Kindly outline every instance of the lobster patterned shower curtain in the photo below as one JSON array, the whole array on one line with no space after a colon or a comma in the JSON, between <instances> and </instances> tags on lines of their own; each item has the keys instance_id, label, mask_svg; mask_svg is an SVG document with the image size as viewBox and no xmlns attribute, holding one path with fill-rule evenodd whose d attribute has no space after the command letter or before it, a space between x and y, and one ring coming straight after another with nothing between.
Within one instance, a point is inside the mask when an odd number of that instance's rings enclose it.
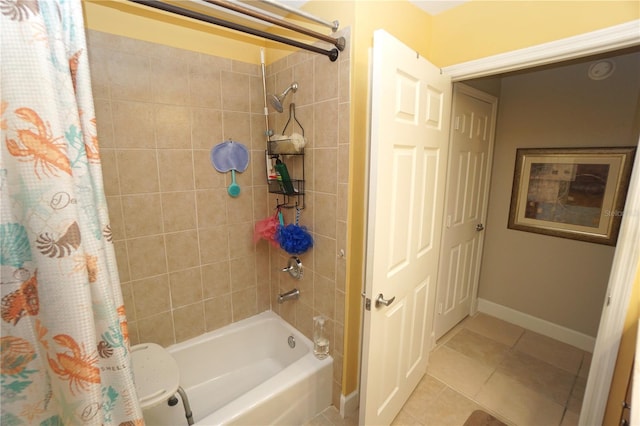
<instances>
[{"instance_id":1,"label":"lobster patterned shower curtain","mask_svg":"<svg viewBox=\"0 0 640 426\"><path fill-rule=\"evenodd\" d=\"M83 19L81 0L0 0L1 54L0 228L1 352L0 396L2 425L144 424L134 385L126 320L113 247L103 186Z\"/></svg>"}]
</instances>

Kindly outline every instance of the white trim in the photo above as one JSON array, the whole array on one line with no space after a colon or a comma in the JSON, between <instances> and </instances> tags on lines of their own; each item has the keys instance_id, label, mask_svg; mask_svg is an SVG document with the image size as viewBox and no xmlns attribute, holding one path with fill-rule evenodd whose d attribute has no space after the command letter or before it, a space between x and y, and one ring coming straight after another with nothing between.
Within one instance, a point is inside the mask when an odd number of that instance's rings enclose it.
<instances>
[{"instance_id":1,"label":"white trim","mask_svg":"<svg viewBox=\"0 0 640 426\"><path fill-rule=\"evenodd\" d=\"M607 290L607 301L604 306L586 388L579 422L580 426L602 424L618 353L621 338L640 259L640 148L636 152L635 164L630 181L620 229Z\"/></svg>"},{"instance_id":2,"label":"white trim","mask_svg":"<svg viewBox=\"0 0 640 426\"><path fill-rule=\"evenodd\" d=\"M478 297L478 311L506 321L532 331L571 345L588 352L593 352L596 339L593 337L550 322L493 302Z\"/></svg>"},{"instance_id":3,"label":"white trim","mask_svg":"<svg viewBox=\"0 0 640 426\"><path fill-rule=\"evenodd\" d=\"M359 393L357 389L348 395L340 395L340 414L342 418L357 418L359 409Z\"/></svg>"},{"instance_id":4,"label":"white trim","mask_svg":"<svg viewBox=\"0 0 640 426\"><path fill-rule=\"evenodd\" d=\"M452 81L458 81L528 68L577 58L638 45L640 44L640 19L595 31L521 49L444 67L442 71L452 77Z\"/></svg>"}]
</instances>

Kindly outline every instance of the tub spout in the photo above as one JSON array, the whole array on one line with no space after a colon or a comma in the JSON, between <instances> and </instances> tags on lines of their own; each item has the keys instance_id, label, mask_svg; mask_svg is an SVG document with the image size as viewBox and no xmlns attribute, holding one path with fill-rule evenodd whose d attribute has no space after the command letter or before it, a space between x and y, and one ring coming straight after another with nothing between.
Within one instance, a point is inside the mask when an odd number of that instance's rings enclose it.
<instances>
[{"instance_id":1,"label":"tub spout","mask_svg":"<svg viewBox=\"0 0 640 426\"><path fill-rule=\"evenodd\" d=\"M284 293L278 295L278 303L281 304L287 300L298 299L300 295L300 291L299 290L294 288L294 289Z\"/></svg>"}]
</instances>

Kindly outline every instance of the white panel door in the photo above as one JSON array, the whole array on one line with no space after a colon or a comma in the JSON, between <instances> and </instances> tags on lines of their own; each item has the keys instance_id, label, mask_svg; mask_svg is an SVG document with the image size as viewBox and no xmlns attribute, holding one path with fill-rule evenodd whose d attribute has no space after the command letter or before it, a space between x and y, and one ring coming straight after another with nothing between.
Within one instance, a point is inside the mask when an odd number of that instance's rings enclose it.
<instances>
[{"instance_id":1,"label":"white panel door","mask_svg":"<svg viewBox=\"0 0 640 426\"><path fill-rule=\"evenodd\" d=\"M365 285L365 298L370 300L370 309L364 311L360 412L360 425L389 425L425 373L432 340L434 308L444 197L451 101L451 80L437 68L386 32L379 30L374 33L372 73L367 238Z\"/></svg>"},{"instance_id":2,"label":"white panel door","mask_svg":"<svg viewBox=\"0 0 640 426\"><path fill-rule=\"evenodd\" d=\"M475 304L484 236L484 223L486 216L487 203L497 106L496 98L467 86L456 84L454 88L452 121L446 196L445 227L443 231L439 272L438 277L435 328L436 339L442 336L470 313Z\"/></svg>"}]
</instances>

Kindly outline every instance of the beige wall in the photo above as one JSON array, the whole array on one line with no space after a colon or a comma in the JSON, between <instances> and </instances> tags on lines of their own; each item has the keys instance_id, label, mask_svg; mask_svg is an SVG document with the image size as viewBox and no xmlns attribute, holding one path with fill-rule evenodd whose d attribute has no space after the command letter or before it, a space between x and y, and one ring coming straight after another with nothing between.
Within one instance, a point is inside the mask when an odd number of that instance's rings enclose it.
<instances>
[{"instance_id":1,"label":"beige wall","mask_svg":"<svg viewBox=\"0 0 640 426\"><path fill-rule=\"evenodd\" d=\"M153 342L168 346L272 308L311 338L313 316L321 314L328 318L332 354L335 358L334 393L337 402L341 391L345 284L345 260L337 255L346 245L346 187L348 182L349 76L348 54L333 64L324 56L296 52L268 67L269 93L280 92L296 79L300 86L298 92L286 99L297 103L297 115L308 139L305 160L306 196L300 224L308 226L315 240L314 248L301 256L306 271L301 282L281 272L289 256L281 249L270 248L265 240L253 245L254 223L275 213L276 196L268 194L266 182L264 102L260 66L94 31L88 31L90 59L105 186L132 343ZM252 151L248 170L236 176L242 192L237 199L226 194L231 177L216 171L209 161L210 148L228 138L244 143ZM295 287L301 289L301 299L280 305L274 302L278 293ZM271 127L280 133L288 117L288 104L284 114L270 114ZM285 210L287 223L295 220L293 210Z\"/></svg>"},{"instance_id":2,"label":"beige wall","mask_svg":"<svg viewBox=\"0 0 640 426\"><path fill-rule=\"evenodd\" d=\"M617 67L615 74L607 80L591 81L586 74L590 62L505 77L502 81L484 255L479 286L479 297L591 336L596 336L614 251L613 247L507 229L516 148L636 146L638 135L633 131L640 84L640 53L621 56L616 59Z\"/></svg>"}]
</instances>

